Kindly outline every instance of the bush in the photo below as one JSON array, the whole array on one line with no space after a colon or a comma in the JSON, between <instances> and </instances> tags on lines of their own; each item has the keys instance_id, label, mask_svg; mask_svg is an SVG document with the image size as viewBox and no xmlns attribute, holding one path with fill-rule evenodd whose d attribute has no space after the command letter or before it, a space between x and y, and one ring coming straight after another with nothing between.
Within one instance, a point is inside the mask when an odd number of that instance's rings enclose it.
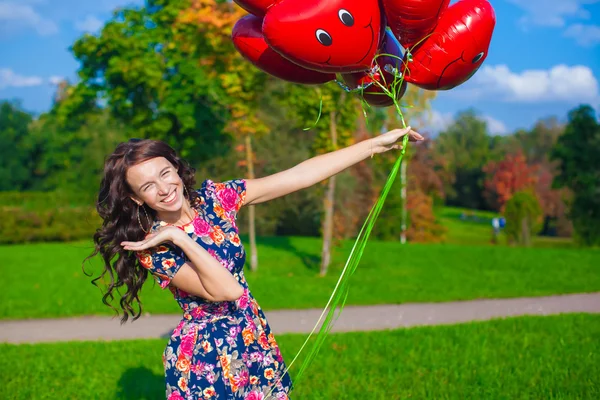
<instances>
[{"instance_id":1,"label":"bush","mask_svg":"<svg viewBox=\"0 0 600 400\"><path fill-rule=\"evenodd\" d=\"M436 217L433 208L433 198L420 191L416 190L408 193L407 202L407 207L409 214L409 218L407 234L408 241L418 243L435 243L444 241L447 228L442 225Z\"/></svg>"},{"instance_id":2,"label":"bush","mask_svg":"<svg viewBox=\"0 0 600 400\"><path fill-rule=\"evenodd\" d=\"M529 246L531 242L531 236L537 233L541 228L541 220L543 213L539 202L536 196L532 190L528 189L515 193L506 203L505 209L506 227L506 233L510 243L517 243L522 245Z\"/></svg>"},{"instance_id":3,"label":"bush","mask_svg":"<svg viewBox=\"0 0 600 400\"><path fill-rule=\"evenodd\" d=\"M97 228L101 225L101 221L94 208L91 201L85 203L87 196L81 195L69 195L65 193L43 193L37 192L15 193L0 193L0 244L11 244L27 242L48 241L68 241L91 238Z\"/></svg>"}]
</instances>

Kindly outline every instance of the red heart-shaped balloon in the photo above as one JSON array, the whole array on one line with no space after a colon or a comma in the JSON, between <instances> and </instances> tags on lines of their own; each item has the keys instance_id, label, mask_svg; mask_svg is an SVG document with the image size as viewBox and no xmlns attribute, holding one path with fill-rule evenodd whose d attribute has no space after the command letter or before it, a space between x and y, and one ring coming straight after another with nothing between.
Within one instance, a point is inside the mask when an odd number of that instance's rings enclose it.
<instances>
[{"instance_id":1,"label":"red heart-shaped balloon","mask_svg":"<svg viewBox=\"0 0 600 400\"><path fill-rule=\"evenodd\" d=\"M407 50L424 38L434 29L439 18L447 8L450 0L382 0L388 24L404 48Z\"/></svg>"},{"instance_id":2,"label":"red heart-shaped balloon","mask_svg":"<svg viewBox=\"0 0 600 400\"><path fill-rule=\"evenodd\" d=\"M402 62L403 55L400 45L391 31L386 31L382 46L375 59L376 64L379 68L379 72L372 74L368 71L364 71L342 75L344 82L348 85L351 90L375 81L379 82L370 85L362 91L362 95L366 102L373 106L380 107L386 107L394 104L394 99L384 92L381 86L384 86L389 92L394 84L395 74L387 70L391 68L396 69L398 74L402 69ZM407 87L407 83L405 81L401 83L397 82L396 99L400 99L406 91Z\"/></svg>"},{"instance_id":3,"label":"red heart-shaped balloon","mask_svg":"<svg viewBox=\"0 0 600 400\"><path fill-rule=\"evenodd\" d=\"M409 82L424 89L433 90L446 90L451 89L465 82L473 76L483 63L487 56L495 24L495 13L493 8L487 0L462 0L449 7L440 19L432 35L416 48L412 54L412 60L406 63L405 79Z\"/></svg>"},{"instance_id":4,"label":"red heart-shaped balloon","mask_svg":"<svg viewBox=\"0 0 600 400\"><path fill-rule=\"evenodd\" d=\"M335 75L315 71L307 69L295 64L283 57L268 46L264 38L261 30L262 24L262 19L250 14L239 19L234 26L232 33L232 37L234 45L240 54L254 65L263 71L278 78L291 82L305 84L320 84L335 80Z\"/></svg>"},{"instance_id":5,"label":"red heart-shaped balloon","mask_svg":"<svg viewBox=\"0 0 600 400\"><path fill-rule=\"evenodd\" d=\"M369 69L381 41L383 15L378 0L283 0L268 9L263 24L263 33L268 44L275 50L292 61L307 68L325 72L354 72Z\"/></svg>"},{"instance_id":6,"label":"red heart-shaped balloon","mask_svg":"<svg viewBox=\"0 0 600 400\"><path fill-rule=\"evenodd\" d=\"M240 7L252 14L260 17L264 17L269 7L281 0L234 0Z\"/></svg>"}]
</instances>

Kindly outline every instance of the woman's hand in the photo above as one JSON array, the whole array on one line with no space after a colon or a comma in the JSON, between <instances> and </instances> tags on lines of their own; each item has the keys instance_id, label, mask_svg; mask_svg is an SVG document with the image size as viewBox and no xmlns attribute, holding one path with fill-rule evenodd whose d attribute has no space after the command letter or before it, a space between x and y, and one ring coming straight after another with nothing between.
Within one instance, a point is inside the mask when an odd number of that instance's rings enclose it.
<instances>
[{"instance_id":1,"label":"woman's hand","mask_svg":"<svg viewBox=\"0 0 600 400\"><path fill-rule=\"evenodd\" d=\"M402 149L402 140L405 135L409 134L409 141L414 142L424 140L424 137L409 127L402 129L394 129L378 136L372 139L372 154L382 153L394 149Z\"/></svg>"},{"instance_id":2,"label":"woman's hand","mask_svg":"<svg viewBox=\"0 0 600 400\"><path fill-rule=\"evenodd\" d=\"M157 232L147 236L144 240L135 242L124 241L121 244L125 250L140 251L157 246L165 242L172 242L176 244L179 238L183 235L187 236L182 230L176 227L172 226L166 226L157 231Z\"/></svg>"}]
</instances>

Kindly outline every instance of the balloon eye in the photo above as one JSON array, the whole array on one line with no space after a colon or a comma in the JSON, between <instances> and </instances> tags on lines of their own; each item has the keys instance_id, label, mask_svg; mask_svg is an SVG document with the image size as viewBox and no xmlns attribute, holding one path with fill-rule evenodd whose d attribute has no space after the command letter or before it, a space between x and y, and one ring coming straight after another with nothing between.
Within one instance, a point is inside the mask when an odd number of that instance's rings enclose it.
<instances>
[{"instance_id":1,"label":"balloon eye","mask_svg":"<svg viewBox=\"0 0 600 400\"><path fill-rule=\"evenodd\" d=\"M338 13L338 15L343 24L349 27L354 25L354 19L352 15L348 11L344 9L340 9Z\"/></svg>"},{"instance_id":2,"label":"balloon eye","mask_svg":"<svg viewBox=\"0 0 600 400\"><path fill-rule=\"evenodd\" d=\"M473 58L472 63L474 64L478 62L483 58L484 54L484 52L482 52L478 54Z\"/></svg>"},{"instance_id":3,"label":"balloon eye","mask_svg":"<svg viewBox=\"0 0 600 400\"><path fill-rule=\"evenodd\" d=\"M329 33L322 29L318 29L316 32L316 37L319 42L325 46L330 46L332 43L332 39Z\"/></svg>"}]
</instances>

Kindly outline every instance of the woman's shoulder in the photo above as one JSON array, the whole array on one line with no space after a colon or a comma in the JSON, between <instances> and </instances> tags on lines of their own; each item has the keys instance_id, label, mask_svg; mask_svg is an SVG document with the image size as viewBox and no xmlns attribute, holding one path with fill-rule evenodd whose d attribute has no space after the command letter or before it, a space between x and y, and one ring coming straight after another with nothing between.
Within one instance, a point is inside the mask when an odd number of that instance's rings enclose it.
<instances>
[{"instance_id":1,"label":"woman's shoulder","mask_svg":"<svg viewBox=\"0 0 600 400\"><path fill-rule=\"evenodd\" d=\"M216 181L211 179L207 179L203 181L200 187L196 190L199 196L204 198L211 197L224 191L228 191L232 190L239 194L245 192L246 183L246 179L236 178L238 179L233 179L221 181Z\"/></svg>"},{"instance_id":2,"label":"woman's shoulder","mask_svg":"<svg viewBox=\"0 0 600 400\"><path fill-rule=\"evenodd\" d=\"M201 183L200 187L195 189L196 197L193 206L198 210L202 205L206 204L207 200L211 198L211 194L214 190L214 183L211 179L206 179Z\"/></svg>"}]
</instances>

